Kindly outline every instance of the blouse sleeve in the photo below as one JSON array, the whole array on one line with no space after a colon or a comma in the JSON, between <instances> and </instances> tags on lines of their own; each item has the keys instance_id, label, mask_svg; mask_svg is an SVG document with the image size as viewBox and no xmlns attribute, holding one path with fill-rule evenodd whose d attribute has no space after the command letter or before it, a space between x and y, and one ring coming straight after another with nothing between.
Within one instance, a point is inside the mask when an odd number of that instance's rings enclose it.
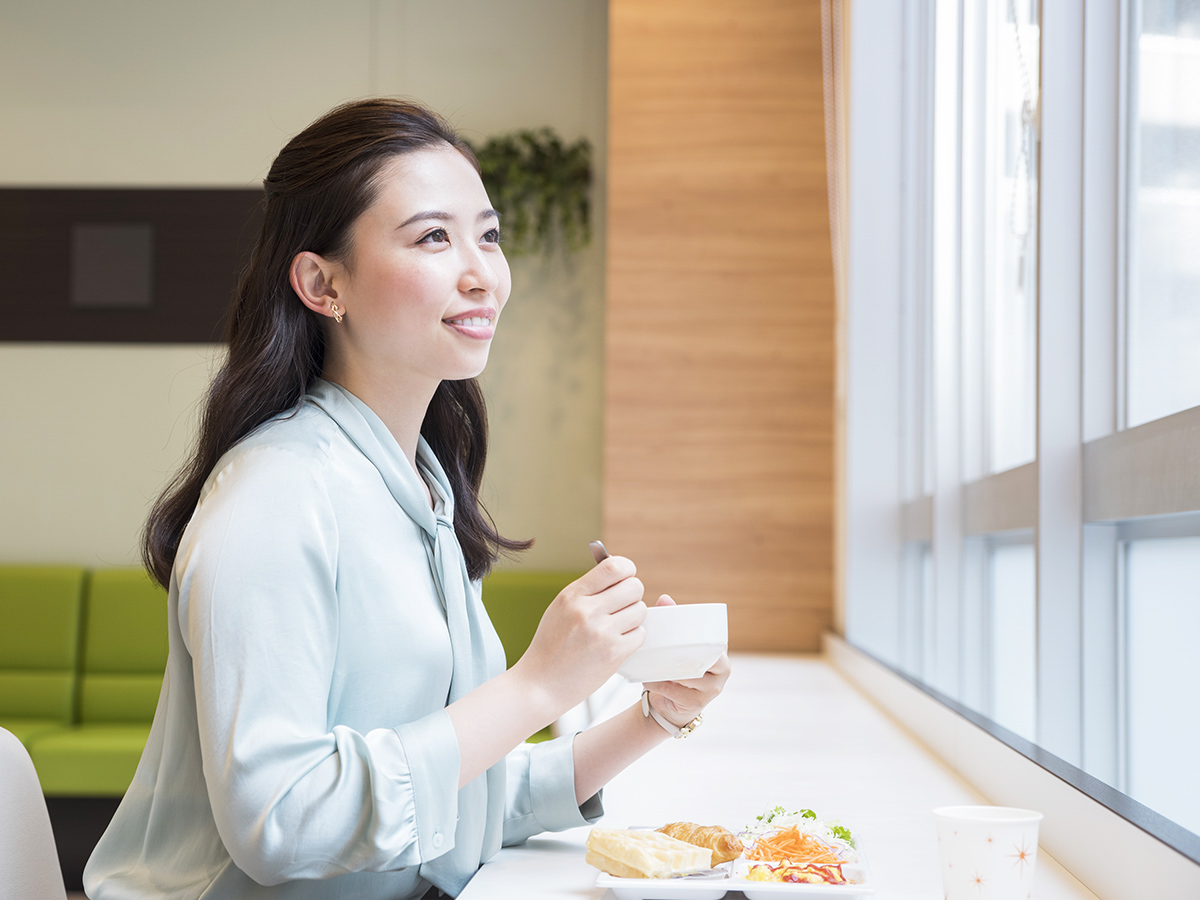
<instances>
[{"instance_id":1,"label":"blouse sleeve","mask_svg":"<svg viewBox=\"0 0 1200 900\"><path fill-rule=\"evenodd\" d=\"M361 733L326 722L338 637L336 578L338 528L320 470L325 461L279 447L256 447L240 453L221 472L190 523L176 560L180 625L192 662L205 785L219 834L235 864L256 881L267 886L294 879L324 878L353 871L388 871L424 862L453 848L460 750L449 718L444 709L403 725Z\"/></svg>"},{"instance_id":2,"label":"blouse sleeve","mask_svg":"<svg viewBox=\"0 0 1200 900\"><path fill-rule=\"evenodd\" d=\"M502 844L506 846L517 844L542 831L559 831L594 823L603 815L602 790L581 805L576 804L574 782L573 745L575 734L570 734L547 742L522 744L507 756L507 799Z\"/></svg>"}]
</instances>

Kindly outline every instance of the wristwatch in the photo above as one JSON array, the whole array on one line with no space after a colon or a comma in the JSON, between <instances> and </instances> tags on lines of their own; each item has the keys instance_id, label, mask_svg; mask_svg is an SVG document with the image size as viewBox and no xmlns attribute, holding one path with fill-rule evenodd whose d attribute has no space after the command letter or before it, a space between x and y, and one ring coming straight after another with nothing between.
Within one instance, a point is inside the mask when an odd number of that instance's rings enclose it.
<instances>
[{"instance_id":1,"label":"wristwatch","mask_svg":"<svg viewBox=\"0 0 1200 900\"><path fill-rule=\"evenodd\" d=\"M679 728L673 724L651 707L649 700L650 690L645 688L641 697L641 705L643 716L651 718L656 722L673 737L677 739L686 739L701 723L704 717L700 713L689 722Z\"/></svg>"}]
</instances>

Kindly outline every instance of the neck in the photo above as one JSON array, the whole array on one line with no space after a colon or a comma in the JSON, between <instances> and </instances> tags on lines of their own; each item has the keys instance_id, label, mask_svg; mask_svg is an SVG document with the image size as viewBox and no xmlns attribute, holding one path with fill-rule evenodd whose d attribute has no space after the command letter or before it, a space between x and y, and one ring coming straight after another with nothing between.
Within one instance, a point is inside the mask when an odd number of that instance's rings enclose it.
<instances>
[{"instance_id":1,"label":"neck","mask_svg":"<svg viewBox=\"0 0 1200 900\"><path fill-rule=\"evenodd\" d=\"M321 377L343 387L364 402L383 422L397 442L405 456L416 471L416 452L421 428L426 412L438 385L436 381L391 375L382 378L376 373L368 372L352 365L340 364L334 359L326 365Z\"/></svg>"}]
</instances>

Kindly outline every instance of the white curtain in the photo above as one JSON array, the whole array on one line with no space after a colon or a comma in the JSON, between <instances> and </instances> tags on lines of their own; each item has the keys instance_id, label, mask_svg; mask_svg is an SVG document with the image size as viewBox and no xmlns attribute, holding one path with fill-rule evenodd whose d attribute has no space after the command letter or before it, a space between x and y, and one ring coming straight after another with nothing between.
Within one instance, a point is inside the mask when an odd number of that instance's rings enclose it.
<instances>
[{"instance_id":1,"label":"white curtain","mask_svg":"<svg viewBox=\"0 0 1200 900\"><path fill-rule=\"evenodd\" d=\"M835 586L834 629L844 635L844 581L843 577L844 545L845 381L845 339L847 200L847 65L849 8L850 0L821 0L824 110L828 197L836 308L835 453L834 465L836 498L835 505Z\"/></svg>"}]
</instances>

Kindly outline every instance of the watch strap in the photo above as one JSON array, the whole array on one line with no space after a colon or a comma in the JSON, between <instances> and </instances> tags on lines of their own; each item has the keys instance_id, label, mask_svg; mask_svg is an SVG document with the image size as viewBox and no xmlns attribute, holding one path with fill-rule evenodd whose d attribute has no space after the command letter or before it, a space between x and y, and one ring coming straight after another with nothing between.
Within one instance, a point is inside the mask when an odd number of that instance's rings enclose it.
<instances>
[{"instance_id":1,"label":"watch strap","mask_svg":"<svg viewBox=\"0 0 1200 900\"><path fill-rule=\"evenodd\" d=\"M651 718L674 738L679 739L686 739L701 723L704 717L700 714L682 726L676 726L660 714L650 705L649 698L650 693L649 689L644 689L641 698L642 716Z\"/></svg>"}]
</instances>

